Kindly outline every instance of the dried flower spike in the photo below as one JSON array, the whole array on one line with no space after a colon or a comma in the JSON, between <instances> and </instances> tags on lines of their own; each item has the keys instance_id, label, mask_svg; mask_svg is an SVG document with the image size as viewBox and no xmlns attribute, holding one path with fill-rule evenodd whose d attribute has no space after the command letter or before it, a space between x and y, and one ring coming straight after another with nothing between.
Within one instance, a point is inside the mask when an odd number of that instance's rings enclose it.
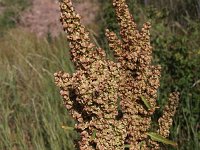
<instances>
[{"instance_id":1,"label":"dried flower spike","mask_svg":"<svg viewBox=\"0 0 200 150\"><path fill-rule=\"evenodd\" d=\"M74 128L81 134L81 139L78 143L78 148L82 150L122 150L126 148L133 150L137 150L160 149L160 143L163 139L154 141L148 137L152 122L151 117L157 107L156 101L157 97L157 91L159 87L160 71L160 66L155 66L151 64L152 55L152 48L150 45L150 23L145 23L141 31L137 30L133 19L124 0L112 0L120 27L120 35L122 40L113 32L106 30L106 34L110 47L115 53L117 61L116 63L107 59L104 50L95 46L89 38L89 34L80 22L80 16L75 12L70 0L61 0L60 4L61 16L60 20L67 35L71 52L72 61L76 67L76 72L71 75L62 71L54 74L56 85L61 89L60 93L63 97L65 106L72 116L77 122ZM159 120L159 128L158 132L166 138L169 134L169 128L172 123L171 117L174 116L178 101L177 93L170 96L169 104L164 111L163 115ZM167 119L170 123L166 124Z\"/></svg>"}]
</instances>

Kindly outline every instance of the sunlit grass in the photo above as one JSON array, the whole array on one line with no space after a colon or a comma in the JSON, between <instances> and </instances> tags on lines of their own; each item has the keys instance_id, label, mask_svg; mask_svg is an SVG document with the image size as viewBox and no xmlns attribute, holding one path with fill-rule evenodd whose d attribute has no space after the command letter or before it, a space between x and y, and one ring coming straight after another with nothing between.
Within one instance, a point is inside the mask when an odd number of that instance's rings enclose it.
<instances>
[{"instance_id":1,"label":"sunlit grass","mask_svg":"<svg viewBox=\"0 0 200 150\"><path fill-rule=\"evenodd\" d=\"M16 29L7 33L4 39L0 39L0 113L0 149L5 150L26 150L30 149L37 150L35 149L42 150L48 149L57 150L69 150L73 149L73 143L74 131L67 131L61 128L64 125L73 126L73 121L69 117L62 103L58 90L54 84L53 73L59 70L65 70L69 72L73 72L73 65L70 63L69 58L67 44L65 38L61 36L50 43L45 39L37 39L34 35L30 35L30 33L25 33L21 30L16 30Z\"/></svg>"}]
</instances>

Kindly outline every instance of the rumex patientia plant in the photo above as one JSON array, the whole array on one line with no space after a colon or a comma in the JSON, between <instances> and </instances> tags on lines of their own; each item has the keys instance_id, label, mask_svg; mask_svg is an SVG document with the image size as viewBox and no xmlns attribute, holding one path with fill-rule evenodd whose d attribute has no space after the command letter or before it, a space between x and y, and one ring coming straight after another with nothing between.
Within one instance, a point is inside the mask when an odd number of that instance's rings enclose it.
<instances>
[{"instance_id":1,"label":"rumex patientia plant","mask_svg":"<svg viewBox=\"0 0 200 150\"><path fill-rule=\"evenodd\" d=\"M168 104L165 108L163 114L158 120L158 129L152 129L152 116L158 107L156 103L157 93L159 86L160 73L161 67L151 64L152 56L152 48L150 44L150 23L145 23L139 32L124 0L113 0L113 3L120 28L120 38L113 31L106 30L106 36L108 40L110 49L114 50L115 61L107 60L105 52L102 48L96 47L91 41L89 37L89 33L81 23L80 20L81 17L74 11L71 0L61 0L60 5L61 15L60 20L67 34L67 38L71 52L71 58L76 68L76 73L71 74L60 71L54 74L56 84L60 89L60 93L63 97L65 106L69 112L76 121L75 130L79 132L81 137L77 144L77 148L83 150L105 150L109 149L114 150L121 150L125 149L136 150L160 149L163 143L176 146L176 143L167 139L174 114L179 100L177 92L171 93Z\"/></svg>"}]
</instances>

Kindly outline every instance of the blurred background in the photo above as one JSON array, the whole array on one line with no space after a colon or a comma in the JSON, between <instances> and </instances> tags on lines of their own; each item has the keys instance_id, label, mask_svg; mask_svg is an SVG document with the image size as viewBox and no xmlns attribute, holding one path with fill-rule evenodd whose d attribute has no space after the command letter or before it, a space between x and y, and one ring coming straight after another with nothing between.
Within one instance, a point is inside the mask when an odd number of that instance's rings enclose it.
<instances>
[{"instance_id":1,"label":"blurred background","mask_svg":"<svg viewBox=\"0 0 200 150\"><path fill-rule=\"evenodd\" d=\"M69 128L63 130L62 126L73 126L74 122L68 114L63 105L58 89L54 84L53 73L59 70L64 70L70 73L74 72L74 68L70 60L68 44L59 21L59 5L58 0L0 0L0 150L70 150L74 149L73 140L78 138L77 134ZM150 21L152 25L151 34L151 41L154 48L153 55L154 56L153 63L162 65L162 72L161 85L158 94L158 105L162 108L167 102L167 98L170 92L177 90L181 93L180 100L180 104L174 119L173 127L171 129L170 139L177 141L179 145L177 149L182 150L200 150L200 0L127 0L130 10L134 17L139 29L145 21ZM108 57L112 57L112 53L107 46L107 42L104 35L105 28L118 32L119 28L117 24L111 0L74 0L73 2L77 11L82 17L82 23L87 26L93 40L97 45L103 47L107 53ZM171 150L176 149L166 145L164 149ZM162 112L158 112L155 117L159 117Z\"/></svg>"}]
</instances>

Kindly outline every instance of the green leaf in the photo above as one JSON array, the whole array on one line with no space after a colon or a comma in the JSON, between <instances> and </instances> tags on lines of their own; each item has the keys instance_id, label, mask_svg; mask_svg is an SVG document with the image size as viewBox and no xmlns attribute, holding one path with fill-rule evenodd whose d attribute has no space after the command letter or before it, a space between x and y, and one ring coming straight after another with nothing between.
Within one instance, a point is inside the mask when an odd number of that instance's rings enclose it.
<instances>
[{"instance_id":1,"label":"green leaf","mask_svg":"<svg viewBox=\"0 0 200 150\"><path fill-rule=\"evenodd\" d=\"M124 147L125 148L130 148L130 145L129 144L125 144Z\"/></svg>"},{"instance_id":2,"label":"green leaf","mask_svg":"<svg viewBox=\"0 0 200 150\"><path fill-rule=\"evenodd\" d=\"M92 134L92 139L95 139L96 135L96 130L94 130Z\"/></svg>"},{"instance_id":3,"label":"green leaf","mask_svg":"<svg viewBox=\"0 0 200 150\"><path fill-rule=\"evenodd\" d=\"M145 105L148 109L151 109L151 107L148 101L142 96L141 95L141 99Z\"/></svg>"},{"instance_id":4,"label":"green leaf","mask_svg":"<svg viewBox=\"0 0 200 150\"><path fill-rule=\"evenodd\" d=\"M162 142L160 143L168 144L173 146L177 146L177 143L165 138L166 137L164 137L157 133L151 132L147 133L148 137L149 135L153 141Z\"/></svg>"},{"instance_id":5,"label":"green leaf","mask_svg":"<svg viewBox=\"0 0 200 150\"><path fill-rule=\"evenodd\" d=\"M146 141L142 141L139 143L140 149L144 146L145 142Z\"/></svg>"}]
</instances>

